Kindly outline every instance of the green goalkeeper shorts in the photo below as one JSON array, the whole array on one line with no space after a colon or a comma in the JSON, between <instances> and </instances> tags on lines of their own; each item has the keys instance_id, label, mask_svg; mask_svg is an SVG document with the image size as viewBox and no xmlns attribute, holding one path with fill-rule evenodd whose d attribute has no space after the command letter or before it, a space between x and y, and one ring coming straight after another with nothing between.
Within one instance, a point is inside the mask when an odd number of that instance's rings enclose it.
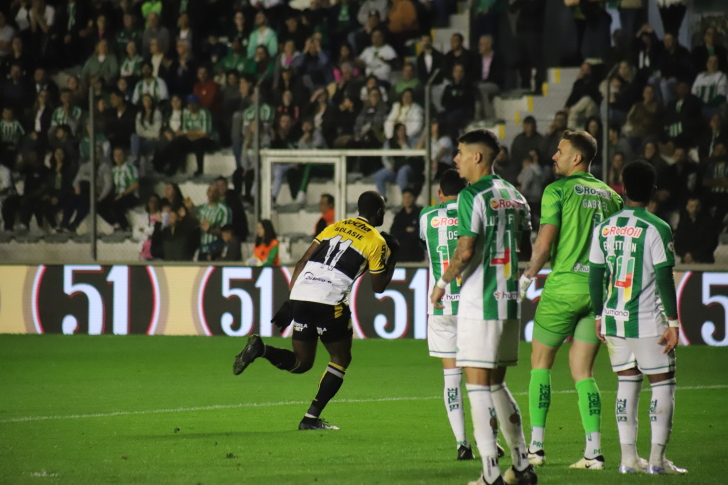
<instances>
[{"instance_id":1,"label":"green goalkeeper shorts","mask_svg":"<svg viewBox=\"0 0 728 485\"><path fill-rule=\"evenodd\" d=\"M599 343L595 329L595 322L589 295L559 294L555 291L549 292L545 289L540 297L534 321L533 339L549 347L559 347L567 337L572 336L576 339L586 343Z\"/></svg>"}]
</instances>

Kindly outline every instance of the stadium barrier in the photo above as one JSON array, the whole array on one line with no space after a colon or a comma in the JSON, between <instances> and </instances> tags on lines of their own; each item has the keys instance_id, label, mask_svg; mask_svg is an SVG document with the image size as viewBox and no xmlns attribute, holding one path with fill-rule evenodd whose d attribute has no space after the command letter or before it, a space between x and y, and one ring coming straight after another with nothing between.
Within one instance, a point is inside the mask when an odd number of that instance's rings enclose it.
<instances>
[{"instance_id":1,"label":"stadium barrier","mask_svg":"<svg viewBox=\"0 0 728 485\"><path fill-rule=\"evenodd\" d=\"M229 336L240 337L253 333L268 336L281 335L270 321L277 308L287 299L292 267L256 268L236 266L50 265L28 266L0 266L0 333L117 334ZM396 268L391 284L383 293L375 294L371 291L368 273L354 284L349 301L355 338L426 338L426 317L429 294L427 268ZM680 314L683 325L681 340L684 345L728 346L728 272L686 271L675 273ZM548 270L543 270L529 289L522 308L521 338L530 342L533 329L533 318ZM284 336L291 334L289 327Z\"/></svg>"}]
</instances>

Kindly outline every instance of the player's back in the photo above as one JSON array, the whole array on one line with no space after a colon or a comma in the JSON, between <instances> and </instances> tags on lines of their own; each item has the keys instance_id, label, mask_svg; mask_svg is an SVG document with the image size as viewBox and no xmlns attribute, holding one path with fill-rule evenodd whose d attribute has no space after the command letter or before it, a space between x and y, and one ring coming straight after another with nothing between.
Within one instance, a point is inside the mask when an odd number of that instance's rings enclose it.
<instances>
[{"instance_id":1,"label":"player's back","mask_svg":"<svg viewBox=\"0 0 728 485\"><path fill-rule=\"evenodd\" d=\"M655 269L662 266L674 266L672 232L669 225L643 208L628 207L609 218L595 230L594 237L598 238L597 246L592 249L601 251L607 270L609 284L603 315L608 335L633 338L642 337L653 337L661 334L660 326L664 324L664 316L656 289Z\"/></svg>"},{"instance_id":2,"label":"player's back","mask_svg":"<svg viewBox=\"0 0 728 485\"><path fill-rule=\"evenodd\" d=\"M292 289L290 299L295 300L310 301L334 305L345 300L355 280L368 269L373 274L384 272L388 253L386 242L376 229L363 218L359 217L339 221L325 228L315 239L319 244L297 279Z\"/></svg>"},{"instance_id":3,"label":"player's back","mask_svg":"<svg viewBox=\"0 0 728 485\"><path fill-rule=\"evenodd\" d=\"M579 172L554 182L545 189L542 201L542 209L541 224L551 224L560 228L552 245L550 257L551 273L547 279L545 288L568 294L588 294L589 252L593 228L600 224L606 219L623 207L623 202L620 196L607 185L588 172Z\"/></svg>"},{"instance_id":4,"label":"player's back","mask_svg":"<svg viewBox=\"0 0 728 485\"><path fill-rule=\"evenodd\" d=\"M429 294L431 293L436 282L447 270L450 261L457 247L458 238L457 233L457 201L453 201L424 208L420 214L420 237L425 243L430 267ZM460 283L460 278L458 277L447 285L442 301L443 309L434 308L432 303L428 298L428 315L456 315L458 310Z\"/></svg>"}]
</instances>

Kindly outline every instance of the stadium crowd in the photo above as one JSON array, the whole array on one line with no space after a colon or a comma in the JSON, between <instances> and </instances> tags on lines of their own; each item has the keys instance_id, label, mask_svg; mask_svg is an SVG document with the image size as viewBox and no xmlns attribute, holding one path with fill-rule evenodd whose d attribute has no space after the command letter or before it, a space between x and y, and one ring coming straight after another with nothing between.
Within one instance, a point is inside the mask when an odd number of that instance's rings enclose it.
<instances>
[{"instance_id":1,"label":"stadium crowd","mask_svg":"<svg viewBox=\"0 0 728 485\"><path fill-rule=\"evenodd\" d=\"M90 184L95 182L98 213L119 232L131 229L126 211L139 205L139 185L184 171L187 154L195 154L197 177L203 173L205 153L231 146L237 164L230 189L224 176L208 189L209 204L196 208L174 188L149 198L144 258L190 259L196 251L200 260L228 257L227 247L249 238L244 206L255 196L254 89L260 86L261 147L279 148L424 148L426 130L432 130L432 170L437 177L453 165L454 140L472 121L495 120L492 97L520 86L539 95L546 68L536 51L542 41L545 0L518 1L486 0L474 4L469 50L459 32L452 36L449 53L434 48L429 28L441 24L456 7L450 0L294 0L289 4L282 0L13 0L0 9L0 161L0 200L5 231L26 231L33 215L45 230L75 231L88 213ZM676 250L685 262L710 262L728 211L728 131L725 127L728 55L715 29L709 27L693 50L677 42L675 10L661 9L666 33L661 40L645 21L645 10L621 1L622 29L615 31L611 42L595 42L594 25L581 17L604 19L603 3L583 2L583 12L574 17L586 61L566 103L543 134L532 117L524 118L523 131L498 157L495 170L524 193L537 219L542 190L552 179L551 158L565 129L585 129L595 136L601 147L592 171L601 178L602 109L609 109L607 182L620 192L622 167L639 157L648 160L658 170L658 191L651 209L676 229ZM349 159L349 170L372 176L380 193L386 196L387 184L398 184L405 202L392 230L405 230L402 253L421 261L423 254L416 240L419 209L413 204L424 183L424 161L408 157ZM292 199L304 204L310 177L332 175L312 165L278 165L274 174L273 197L288 183ZM518 63L511 65L493 42L506 9L517 14ZM424 126L424 85L436 70L432 126ZM90 139L89 95L93 96L94 141ZM98 179L92 182L89 161L94 150ZM590 62L596 51L603 63ZM166 234L168 241L150 248ZM22 195L14 186L22 180Z\"/></svg>"}]
</instances>

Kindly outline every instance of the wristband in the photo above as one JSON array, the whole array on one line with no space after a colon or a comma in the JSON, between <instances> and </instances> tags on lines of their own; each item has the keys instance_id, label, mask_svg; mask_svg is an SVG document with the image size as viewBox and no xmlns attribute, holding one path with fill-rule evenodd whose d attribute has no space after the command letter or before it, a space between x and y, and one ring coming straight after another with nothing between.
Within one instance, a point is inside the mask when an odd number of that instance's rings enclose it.
<instances>
[{"instance_id":1,"label":"wristband","mask_svg":"<svg viewBox=\"0 0 728 485\"><path fill-rule=\"evenodd\" d=\"M680 323L679 320L675 319L668 319L668 327L671 328L678 328L680 327Z\"/></svg>"},{"instance_id":2,"label":"wristband","mask_svg":"<svg viewBox=\"0 0 728 485\"><path fill-rule=\"evenodd\" d=\"M436 286L441 289L445 289L447 287L448 283L446 282L441 278L437 281Z\"/></svg>"}]
</instances>

